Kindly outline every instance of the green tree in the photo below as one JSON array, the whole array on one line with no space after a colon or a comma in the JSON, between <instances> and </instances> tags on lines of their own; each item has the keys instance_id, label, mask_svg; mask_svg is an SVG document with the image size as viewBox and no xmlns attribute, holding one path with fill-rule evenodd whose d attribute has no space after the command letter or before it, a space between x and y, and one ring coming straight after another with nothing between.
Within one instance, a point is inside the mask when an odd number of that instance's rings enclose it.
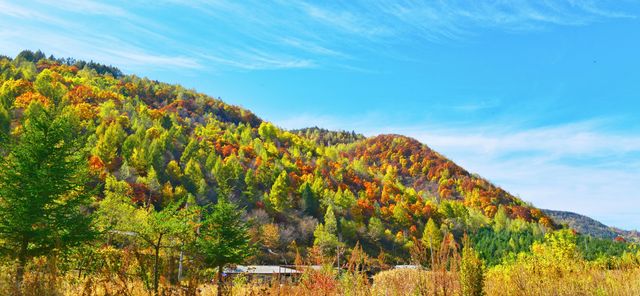
<instances>
[{"instance_id":1,"label":"green tree","mask_svg":"<svg viewBox=\"0 0 640 296\"><path fill-rule=\"evenodd\" d=\"M212 173L216 181L217 185L217 192L219 196L223 196L231 198L233 195L233 198L238 190L238 186L242 178L242 167L238 159L235 155L231 155L223 161L219 161L215 163Z\"/></svg>"},{"instance_id":2,"label":"green tree","mask_svg":"<svg viewBox=\"0 0 640 296\"><path fill-rule=\"evenodd\" d=\"M190 221L194 221L195 206L191 206L187 209L181 208L182 202L172 202L159 212L152 207L140 210L144 211L139 215L140 221L134 225L132 230L147 244L153 249L154 255L153 282L153 290L157 295L158 291L160 265L160 250L167 248L173 248L178 246L178 242L174 238L186 240L189 235L193 234L194 230Z\"/></svg>"},{"instance_id":3,"label":"green tree","mask_svg":"<svg viewBox=\"0 0 640 296\"><path fill-rule=\"evenodd\" d=\"M259 198L258 184L255 173L252 168L248 168L245 174L244 181L244 185L245 185L244 189L242 193L244 196L248 204L252 207Z\"/></svg>"},{"instance_id":4,"label":"green tree","mask_svg":"<svg viewBox=\"0 0 640 296\"><path fill-rule=\"evenodd\" d=\"M442 242L443 237L442 233L436 224L433 219L430 218L427 223L423 232L423 235L421 239L424 245L428 247L432 252L439 249Z\"/></svg>"},{"instance_id":5,"label":"green tree","mask_svg":"<svg viewBox=\"0 0 640 296\"><path fill-rule=\"evenodd\" d=\"M301 185L300 192L302 199L304 211L307 215L313 216L317 216L319 211L319 199L315 195L309 183L306 182Z\"/></svg>"},{"instance_id":6,"label":"green tree","mask_svg":"<svg viewBox=\"0 0 640 296\"><path fill-rule=\"evenodd\" d=\"M10 113L6 110L8 109L1 104L0 105L0 140L2 140L2 138L1 137L7 134L8 134L10 128L11 118Z\"/></svg>"},{"instance_id":7,"label":"green tree","mask_svg":"<svg viewBox=\"0 0 640 296\"><path fill-rule=\"evenodd\" d=\"M282 171L275 181L271 188L269 195L269 201L274 210L278 212L282 212L289 207L288 182L288 176L286 171Z\"/></svg>"},{"instance_id":8,"label":"green tree","mask_svg":"<svg viewBox=\"0 0 640 296\"><path fill-rule=\"evenodd\" d=\"M494 217L494 230L497 232L508 229L509 225L509 219L507 214L505 208L501 206L498 210Z\"/></svg>"},{"instance_id":9,"label":"green tree","mask_svg":"<svg viewBox=\"0 0 640 296\"><path fill-rule=\"evenodd\" d=\"M107 242L111 244L116 238L122 238L122 242L131 242L144 248L152 248L154 258L151 288L157 293L159 279L161 250L181 246L184 241L193 241L195 233L194 223L197 219L198 207L191 201L186 204L182 200L171 202L161 210L157 210L152 206L144 207L137 207L131 201L131 188L126 181L118 181L114 176L108 176L106 181L104 193L105 197L100 203L96 213L97 224L101 231L107 235ZM148 285L148 279L145 273L143 280Z\"/></svg>"},{"instance_id":10,"label":"green tree","mask_svg":"<svg viewBox=\"0 0 640 296\"><path fill-rule=\"evenodd\" d=\"M277 128L272 124L268 122L264 122L262 123L261 123L258 129L258 132L261 138L265 140L274 140L277 136Z\"/></svg>"},{"instance_id":11,"label":"green tree","mask_svg":"<svg viewBox=\"0 0 640 296\"><path fill-rule=\"evenodd\" d=\"M57 110L47 110L38 103L32 103L28 109L23 131L17 141L11 141L5 149L8 153L0 163L0 240L2 253L18 260L16 284L20 285L23 279L25 265L32 257L45 255L53 256L93 238L94 234L91 228L91 219L84 211L85 206L91 201L91 194L87 186L86 156L82 149L82 139L73 115Z\"/></svg>"},{"instance_id":12,"label":"green tree","mask_svg":"<svg viewBox=\"0 0 640 296\"><path fill-rule=\"evenodd\" d=\"M333 255L336 250L341 244L337 236L338 230L337 226L337 222L332 206L329 206L325 214L324 219L324 224L319 224L316 228L314 232L314 245L319 247L323 252L325 254Z\"/></svg>"},{"instance_id":13,"label":"green tree","mask_svg":"<svg viewBox=\"0 0 640 296\"><path fill-rule=\"evenodd\" d=\"M368 224L368 235L375 241L379 241L384 235L385 228L382 222L379 218L373 217L371 217Z\"/></svg>"},{"instance_id":14,"label":"green tree","mask_svg":"<svg viewBox=\"0 0 640 296\"><path fill-rule=\"evenodd\" d=\"M97 143L93 153L98 156L106 163L110 163L117 155L117 151L120 146L125 139L126 135L123 129L120 124L116 122L113 122L105 128L102 124L97 131L103 131L102 135L99 139Z\"/></svg>"},{"instance_id":15,"label":"green tree","mask_svg":"<svg viewBox=\"0 0 640 296\"><path fill-rule=\"evenodd\" d=\"M60 102L63 96L67 91L65 85L58 81L58 79L54 78L54 72L48 69L44 69L43 71L38 74L36 79L34 83L33 82L34 89L44 96L50 99L57 104Z\"/></svg>"},{"instance_id":16,"label":"green tree","mask_svg":"<svg viewBox=\"0 0 640 296\"><path fill-rule=\"evenodd\" d=\"M396 204L396 205L393 210L393 218L397 225L401 227L406 227L411 224L410 223L409 217L406 209L404 205L402 204Z\"/></svg>"},{"instance_id":17,"label":"green tree","mask_svg":"<svg viewBox=\"0 0 640 296\"><path fill-rule=\"evenodd\" d=\"M204 175L202 172L200 164L194 159L189 159L184 170L183 181L184 185L189 192L196 194L198 193L198 186L200 185L200 181L204 179Z\"/></svg>"},{"instance_id":18,"label":"green tree","mask_svg":"<svg viewBox=\"0 0 640 296\"><path fill-rule=\"evenodd\" d=\"M194 251L204 265L208 267L216 267L218 271L218 295L222 295L222 273L226 264L240 264L247 258L253 254L254 248L250 240L247 223L242 220L242 212L232 203L225 198L221 198L214 206L205 209L202 223L199 229L199 233L194 245Z\"/></svg>"},{"instance_id":19,"label":"green tree","mask_svg":"<svg viewBox=\"0 0 640 296\"><path fill-rule=\"evenodd\" d=\"M478 254L470 245L469 240L465 239L465 243L462 252L462 258L460 268L460 283L463 296L479 296L483 295L484 271L483 263Z\"/></svg>"}]
</instances>

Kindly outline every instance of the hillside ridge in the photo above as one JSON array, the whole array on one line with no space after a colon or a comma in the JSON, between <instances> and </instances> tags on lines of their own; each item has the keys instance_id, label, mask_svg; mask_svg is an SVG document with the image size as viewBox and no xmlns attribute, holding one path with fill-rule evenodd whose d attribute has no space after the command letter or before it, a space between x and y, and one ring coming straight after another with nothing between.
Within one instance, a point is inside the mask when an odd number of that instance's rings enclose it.
<instances>
[{"instance_id":1,"label":"hillside ridge","mask_svg":"<svg viewBox=\"0 0 640 296\"><path fill-rule=\"evenodd\" d=\"M365 137L354 132L332 131L316 128L287 131L263 120L250 111L183 87L123 74L117 68L68 59L46 58L43 53L23 52L15 58L1 57L0 120L2 131L8 134L19 133L22 116L29 104L36 103L48 106L61 106L75 113L88 138L86 146L95 184L102 190L97 196L98 201L113 193L109 191L116 183L127 188L125 197L139 206L152 205L158 210L174 200L195 199L198 204L215 203L222 195L245 209L246 218L254 222L254 237L264 252L258 261L275 262L284 257L294 259L295 248L329 244L352 246L359 242L370 255L386 254L391 261L406 262L416 241L421 238L429 221L433 221L442 232L459 240L467 233L491 226L496 218L524 222L517 230L526 229L539 236L543 229L555 229L557 225L544 213L488 181L472 174L416 139L394 134ZM335 217L338 225L335 241L323 242L318 231L330 211Z\"/></svg>"},{"instance_id":2,"label":"hillside ridge","mask_svg":"<svg viewBox=\"0 0 640 296\"><path fill-rule=\"evenodd\" d=\"M549 216L555 221L560 224L575 230L579 233L599 238L610 239L622 238L628 241L640 241L640 235L638 231L628 230L624 230L606 225L601 222L587 216L573 212L567 211L560 211L556 210L542 209L543 212Z\"/></svg>"}]
</instances>

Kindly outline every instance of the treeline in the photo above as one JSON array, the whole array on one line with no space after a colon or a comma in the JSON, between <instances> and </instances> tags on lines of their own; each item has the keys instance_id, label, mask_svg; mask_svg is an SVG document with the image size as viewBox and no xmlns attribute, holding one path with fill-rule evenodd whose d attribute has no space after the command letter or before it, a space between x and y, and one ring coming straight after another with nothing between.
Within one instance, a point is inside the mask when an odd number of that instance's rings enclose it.
<instances>
[{"instance_id":1,"label":"treeline","mask_svg":"<svg viewBox=\"0 0 640 296\"><path fill-rule=\"evenodd\" d=\"M321 145L327 146L341 144L347 144L366 139L362 134L358 134L353 131L331 131L326 129L315 127L309 127L311 128L297 129L291 130L291 132L300 136L313 140L316 144Z\"/></svg>"}]
</instances>

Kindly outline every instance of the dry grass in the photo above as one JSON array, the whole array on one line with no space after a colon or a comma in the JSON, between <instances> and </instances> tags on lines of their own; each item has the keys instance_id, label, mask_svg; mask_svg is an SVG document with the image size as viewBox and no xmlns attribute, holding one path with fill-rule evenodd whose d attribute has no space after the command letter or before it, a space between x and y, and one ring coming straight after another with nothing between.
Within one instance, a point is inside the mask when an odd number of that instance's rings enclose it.
<instances>
[{"instance_id":1,"label":"dry grass","mask_svg":"<svg viewBox=\"0 0 640 296\"><path fill-rule=\"evenodd\" d=\"M640 268L621 270L606 270L594 268L589 268L555 275L528 270L520 267L516 267L509 270L498 268L490 270L487 275L484 289L487 295L522 296L553 295L561 296L586 295L611 295L630 296L640 295Z\"/></svg>"},{"instance_id":2,"label":"dry grass","mask_svg":"<svg viewBox=\"0 0 640 296\"><path fill-rule=\"evenodd\" d=\"M387 296L402 295L460 295L457 273L440 274L422 270L403 269L386 271L376 274L371 285L365 279L362 274L345 274L338 276L332 272L323 272L317 271L305 273L296 284L281 284L277 282L258 285L237 280L232 289L232 295L285 295L289 296L324 295L383 295ZM608 270L591 266L557 274L524 268L520 266L490 268L487 273L484 288L486 295L525 296L550 295L640 295L640 268ZM87 277L81 280L71 273L59 277L48 275L41 270L32 270L26 274L23 290L24 296L121 295L140 296L152 295L140 281L132 281L124 284L114 279L110 280L103 277ZM216 295L216 285L205 284L189 291L188 287L182 287L163 285L160 290L161 295L196 295L205 296ZM2 295L11 295L13 291L11 267L1 267L0 272L0 290ZM447 287L443 289L442 283L446 283Z\"/></svg>"}]
</instances>

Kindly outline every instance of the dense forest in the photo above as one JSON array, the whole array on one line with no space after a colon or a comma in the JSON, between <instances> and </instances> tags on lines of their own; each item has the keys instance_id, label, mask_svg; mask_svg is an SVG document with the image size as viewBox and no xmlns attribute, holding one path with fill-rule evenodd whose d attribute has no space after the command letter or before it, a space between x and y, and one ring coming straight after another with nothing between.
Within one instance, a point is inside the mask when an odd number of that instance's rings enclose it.
<instances>
[{"instance_id":1,"label":"dense forest","mask_svg":"<svg viewBox=\"0 0 640 296\"><path fill-rule=\"evenodd\" d=\"M13 192L20 187L38 188L40 196L63 196L63 202L43 203L42 210L64 204L75 211L59 209L51 211L56 231L33 231L38 221L47 226L48 216L34 216L27 228L34 239L22 245L11 218L0 223L2 255L18 261L18 276L48 254L56 253L56 269L99 274L104 268L125 269L156 291L160 281L177 282L199 272L205 262L210 267L221 266L211 251L223 247L206 238L234 233L216 233L220 227L241 233L246 230L247 247L239 243L235 261L258 264L291 264L323 258L334 260L351 255L356 245L370 258L370 268L381 269L390 264L433 264L433 258L416 255L421 251L434 252L444 243L459 245L468 240L488 267L513 261L562 227L540 210L478 176L470 173L417 140L399 135L382 135L368 138L352 132L314 128L286 131L242 108L182 87L122 73L119 69L97 63L47 57L41 52L24 51L14 58L0 56L0 122L3 162L0 215L6 218L19 209L29 218L30 208L18 209L21 199ZM585 259L614 264L617 259L637 251L635 244L577 235L575 241ZM56 177L19 170L24 167L59 166ZM34 158L50 154L59 158Z\"/></svg>"}]
</instances>

